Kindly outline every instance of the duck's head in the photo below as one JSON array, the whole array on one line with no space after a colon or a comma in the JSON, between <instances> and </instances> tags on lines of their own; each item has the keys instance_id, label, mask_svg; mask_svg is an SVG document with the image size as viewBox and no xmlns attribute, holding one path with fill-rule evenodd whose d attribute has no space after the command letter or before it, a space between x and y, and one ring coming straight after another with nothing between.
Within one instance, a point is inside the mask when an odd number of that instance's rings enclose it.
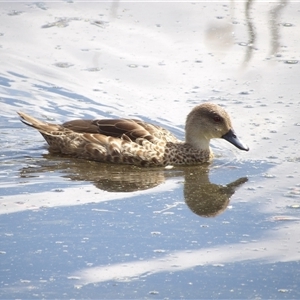
<instances>
[{"instance_id":1,"label":"duck's head","mask_svg":"<svg viewBox=\"0 0 300 300\"><path fill-rule=\"evenodd\" d=\"M223 108L218 105L211 103L205 103L195 107L192 111L188 114L186 122L186 142L191 145L195 148L201 150L209 150L209 145L210 139L215 138L222 138L234 145L238 148L242 150L248 151L249 150L248 146L244 144L241 140L239 140L234 131L232 125L231 120L227 112Z\"/></svg>"}]
</instances>

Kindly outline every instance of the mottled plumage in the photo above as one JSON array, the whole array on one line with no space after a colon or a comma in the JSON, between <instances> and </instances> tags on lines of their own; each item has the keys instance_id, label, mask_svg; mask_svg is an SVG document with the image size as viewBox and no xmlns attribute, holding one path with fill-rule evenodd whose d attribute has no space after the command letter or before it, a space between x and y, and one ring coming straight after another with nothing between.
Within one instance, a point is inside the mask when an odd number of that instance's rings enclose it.
<instances>
[{"instance_id":1,"label":"mottled plumage","mask_svg":"<svg viewBox=\"0 0 300 300\"><path fill-rule=\"evenodd\" d=\"M49 145L49 151L66 154L77 157L104 162L108 162L124 164L131 164L141 166L159 166L193 164L208 162L213 156L209 146L210 139L215 138L223 138L242 150L250 150L236 136L233 130L230 118L226 111L218 105L210 103L205 103L195 107L187 117L185 131L186 129L185 142L178 140L174 135L167 130L159 126L133 119L112 119L90 120L75 120L67 122L61 125L46 123L38 120L22 112L17 113L22 117L22 122L38 130L43 136Z\"/></svg>"}]
</instances>

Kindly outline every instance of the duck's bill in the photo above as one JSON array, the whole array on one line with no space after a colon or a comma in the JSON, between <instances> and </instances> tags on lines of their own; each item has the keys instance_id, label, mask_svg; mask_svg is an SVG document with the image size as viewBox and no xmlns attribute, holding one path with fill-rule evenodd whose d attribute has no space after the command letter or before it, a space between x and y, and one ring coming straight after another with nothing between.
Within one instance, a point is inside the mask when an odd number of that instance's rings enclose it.
<instances>
[{"instance_id":1,"label":"duck's bill","mask_svg":"<svg viewBox=\"0 0 300 300\"><path fill-rule=\"evenodd\" d=\"M231 128L226 134L221 137L226 140L230 143L237 147L238 148L242 150L249 151L249 147L240 140L238 138L235 133Z\"/></svg>"}]
</instances>

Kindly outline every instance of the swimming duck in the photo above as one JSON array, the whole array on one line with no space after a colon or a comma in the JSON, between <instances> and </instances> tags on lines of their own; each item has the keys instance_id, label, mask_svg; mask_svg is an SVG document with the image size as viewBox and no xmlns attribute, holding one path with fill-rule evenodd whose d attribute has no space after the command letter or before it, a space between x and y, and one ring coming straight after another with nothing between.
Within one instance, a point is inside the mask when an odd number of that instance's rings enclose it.
<instances>
[{"instance_id":1,"label":"swimming duck","mask_svg":"<svg viewBox=\"0 0 300 300\"><path fill-rule=\"evenodd\" d=\"M87 120L81 119L69 121L60 125L43 122L32 117L22 112L18 112L23 123L36 129L40 132L50 146L48 151L70 155L76 157L103 162L109 162L123 164L131 164L139 166L152 166L185 165L197 164L207 162L214 157L209 145L212 138L223 138L238 148L247 151L250 149L239 140L234 131L228 114L221 106L211 103L204 103L195 107L187 116L185 128L185 141L180 141L170 132L162 127L134 119L105 119Z\"/></svg>"}]
</instances>

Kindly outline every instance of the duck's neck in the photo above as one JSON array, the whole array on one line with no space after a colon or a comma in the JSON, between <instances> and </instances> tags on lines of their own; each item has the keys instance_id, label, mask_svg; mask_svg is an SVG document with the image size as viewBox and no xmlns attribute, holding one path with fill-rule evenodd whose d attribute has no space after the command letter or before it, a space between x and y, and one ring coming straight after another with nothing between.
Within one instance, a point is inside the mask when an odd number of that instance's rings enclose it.
<instances>
[{"instance_id":1,"label":"duck's neck","mask_svg":"<svg viewBox=\"0 0 300 300\"><path fill-rule=\"evenodd\" d=\"M194 139L188 136L186 136L185 141L186 143L190 145L194 148L200 151L206 151L211 152L209 144L210 144L210 140L205 138L199 139L200 138Z\"/></svg>"}]
</instances>

